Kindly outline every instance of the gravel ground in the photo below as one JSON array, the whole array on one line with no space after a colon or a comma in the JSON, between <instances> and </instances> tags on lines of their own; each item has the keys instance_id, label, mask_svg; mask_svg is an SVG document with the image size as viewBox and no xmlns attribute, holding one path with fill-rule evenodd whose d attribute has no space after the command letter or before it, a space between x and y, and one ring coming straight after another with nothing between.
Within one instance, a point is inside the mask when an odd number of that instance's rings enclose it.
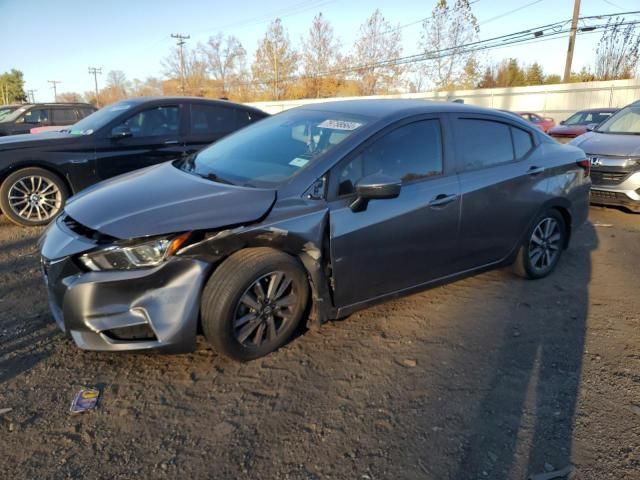
<instances>
[{"instance_id":1,"label":"gravel ground","mask_svg":"<svg viewBox=\"0 0 640 480\"><path fill-rule=\"evenodd\" d=\"M274 355L248 364L237 364L215 354L202 340L196 352L184 355L136 354L106 354L80 351L56 329L48 312L36 252L36 240L41 231L17 228L0 217L0 407L13 409L0 415L1 477L9 479L58 478L113 478L320 479L523 479L530 475L573 465L573 479L640 479L640 216L612 209L592 208L591 223L579 229L555 274L541 281L522 281L506 271L490 272L372 308L304 333ZM71 416L69 406L74 393L82 386L97 386L104 391L96 411Z\"/></svg>"}]
</instances>

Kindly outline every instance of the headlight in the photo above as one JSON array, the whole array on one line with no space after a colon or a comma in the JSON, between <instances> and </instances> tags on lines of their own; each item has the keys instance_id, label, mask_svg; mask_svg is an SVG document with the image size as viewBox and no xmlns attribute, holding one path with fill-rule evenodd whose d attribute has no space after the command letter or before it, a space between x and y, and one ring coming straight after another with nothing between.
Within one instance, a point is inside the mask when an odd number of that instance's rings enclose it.
<instances>
[{"instance_id":1,"label":"headlight","mask_svg":"<svg viewBox=\"0 0 640 480\"><path fill-rule=\"evenodd\" d=\"M190 233L186 233L181 235L173 237L160 238L150 241L133 245L121 246L112 246L80 256L79 259L85 267L93 271L110 270L124 270L156 266L169 257L173 256L189 237Z\"/></svg>"}]
</instances>

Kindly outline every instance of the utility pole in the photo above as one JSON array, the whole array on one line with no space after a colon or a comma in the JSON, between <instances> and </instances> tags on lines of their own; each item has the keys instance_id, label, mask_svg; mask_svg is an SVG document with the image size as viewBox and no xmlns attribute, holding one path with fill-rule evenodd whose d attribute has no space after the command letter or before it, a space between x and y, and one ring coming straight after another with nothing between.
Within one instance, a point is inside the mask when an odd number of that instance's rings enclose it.
<instances>
[{"instance_id":1,"label":"utility pole","mask_svg":"<svg viewBox=\"0 0 640 480\"><path fill-rule=\"evenodd\" d=\"M54 101L56 102L58 101L57 96L57 84L62 83L61 81L51 80L47 80L48 83L52 84L52 88L54 92Z\"/></svg>"},{"instance_id":2,"label":"utility pole","mask_svg":"<svg viewBox=\"0 0 640 480\"><path fill-rule=\"evenodd\" d=\"M564 73L563 82L567 84L570 80L572 62L574 51L576 35L580 9L580 4L581 0L574 0L574 7L572 20L567 53Z\"/></svg>"},{"instance_id":3,"label":"utility pole","mask_svg":"<svg viewBox=\"0 0 640 480\"><path fill-rule=\"evenodd\" d=\"M190 39L190 35L175 34L171 34L171 38L177 39L177 45L179 48L180 64L181 86L182 95L185 95L185 67L184 60L183 47L186 42L184 41Z\"/></svg>"},{"instance_id":4,"label":"utility pole","mask_svg":"<svg viewBox=\"0 0 640 480\"><path fill-rule=\"evenodd\" d=\"M94 76L95 93L96 103L96 107L99 107L99 93L98 89L97 76L98 74L102 74L102 68L90 67L89 66L88 71L89 74Z\"/></svg>"},{"instance_id":5,"label":"utility pole","mask_svg":"<svg viewBox=\"0 0 640 480\"><path fill-rule=\"evenodd\" d=\"M28 90L27 91L28 99L29 99L31 103L36 103L35 101L35 97L34 93L38 90L36 89L30 89Z\"/></svg>"}]
</instances>

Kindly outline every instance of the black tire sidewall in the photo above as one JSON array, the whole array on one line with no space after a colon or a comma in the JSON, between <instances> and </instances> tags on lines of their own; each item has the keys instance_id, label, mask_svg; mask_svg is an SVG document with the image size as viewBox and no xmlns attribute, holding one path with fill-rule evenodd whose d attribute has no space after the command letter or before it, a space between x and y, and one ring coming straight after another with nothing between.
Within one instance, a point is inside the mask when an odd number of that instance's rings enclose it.
<instances>
[{"instance_id":1,"label":"black tire sidewall","mask_svg":"<svg viewBox=\"0 0 640 480\"><path fill-rule=\"evenodd\" d=\"M203 308L201 315L202 326L206 337L215 349L236 360L247 361L261 357L283 346L290 338L300 323L307 303L309 287L304 270L294 259L281 252L274 251L272 256L266 255L258 260L259 264L258 268L241 269L232 278L224 278L220 275L216 275L219 269L212 275L203 293ZM285 328L277 339L271 342L265 341L261 346L253 348L247 347L239 343L233 334L233 321L240 298L255 280L274 271L282 271L291 276L294 290L298 298L298 302L293 319ZM216 282L226 282L227 291L221 295L218 294ZM205 298L212 294L217 298ZM206 304L213 308L206 310ZM208 288L211 282L214 288Z\"/></svg>"},{"instance_id":2,"label":"black tire sidewall","mask_svg":"<svg viewBox=\"0 0 640 480\"><path fill-rule=\"evenodd\" d=\"M567 229L565 220L561 213L554 209L549 209L542 214L536 219L531 228L522 247L522 261L525 272L528 277L534 279L544 278L554 271L561 258L566 241ZM560 227L561 239L560 244L561 246L556 257L550 266L543 271L534 268L529 257L529 247L533 233L536 227L546 218L552 218L557 221Z\"/></svg>"},{"instance_id":3,"label":"black tire sidewall","mask_svg":"<svg viewBox=\"0 0 640 480\"><path fill-rule=\"evenodd\" d=\"M23 226L41 226L46 225L52 221L55 216L51 219L39 221L28 221L15 214L9 204L9 199L8 197L10 188L18 179L30 176L41 176L54 183L59 190L62 198L60 210L56 214L60 213L64 207L65 202L68 197L68 190L66 185L60 177L51 171L38 167L26 167L13 172L5 178L0 186L0 208L6 217L14 223Z\"/></svg>"}]
</instances>

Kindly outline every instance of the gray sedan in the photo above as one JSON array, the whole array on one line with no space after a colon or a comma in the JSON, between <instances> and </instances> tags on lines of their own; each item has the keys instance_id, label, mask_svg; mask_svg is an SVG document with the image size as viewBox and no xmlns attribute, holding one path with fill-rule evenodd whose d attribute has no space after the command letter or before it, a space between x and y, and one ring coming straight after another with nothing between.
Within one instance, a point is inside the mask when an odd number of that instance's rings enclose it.
<instances>
[{"instance_id":1,"label":"gray sedan","mask_svg":"<svg viewBox=\"0 0 640 480\"><path fill-rule=\"evenodd\" d=\"M556 266L573 232L587 217L590 185L589 164L580 148L558 144L522 120L505 113L458 104L403 100L365 100L316 104L289 110L243 129L195 155L108 180L74 196L44 235L40 251L54 318L82 349L115 351L157 348L174 351L191 350L200 331L219 352L241 361L257 358L284 345L303 320L318 323L339 318L372 304L493 268L510 265L523 276L535 279L547 276Z\"/></svg>"}]
</instances>

